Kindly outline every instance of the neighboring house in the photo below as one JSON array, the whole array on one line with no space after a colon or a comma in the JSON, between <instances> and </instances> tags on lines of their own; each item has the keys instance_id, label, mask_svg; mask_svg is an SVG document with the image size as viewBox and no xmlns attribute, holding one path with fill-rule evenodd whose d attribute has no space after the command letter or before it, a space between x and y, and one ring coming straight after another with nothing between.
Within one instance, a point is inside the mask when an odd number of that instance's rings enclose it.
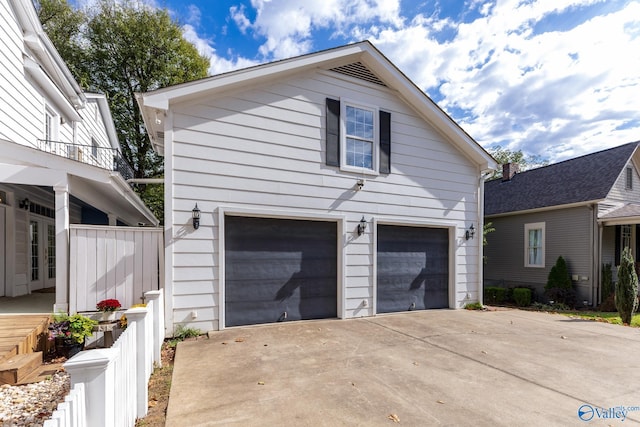
<instances>
[{"instance_id":1,"label":"neighboring house","mask_svg":"<svg viewBox=\"0 0 640 427\"><path fill-rule=\"evenodd\" d=\"M560 255L565 259L577 292L579 304L596 305L601 301L601 272L603 264L609 264L615 267L619 265L621 248L630 247L635 259L640 255L640 186L638 141L518 174L516 165L510 164L503 166L503 178L485 182L485 221L493 223L496 231L488 234L485 250L487 260L484 270L484 285L519 286L530 286L536 289L538 297L542 297L549 272Z\"/></svg>"},{"instance_id":2,"label":"neighboring house","mask_svg":"<svg viewBox=\"0 0 640 427\"><path fill-rule=\"evenodd\" d=\"M157 220L125 181L133 176L131 169L121 156L116 133L105 97L100 94L84 94L42 29L32 2L21 0L0 0L0 289L0 296L20 296L36 290L56 286L56 309L68 309L69 227L73 223L120 225L157 224Z\"/></svg>"},{"instance_id":3,"label":"neighboring house","mask_svg":"<svg viewBox=\"0 0 640 427\"><path fill-rule=\"evenodd\" d=\"M287 320L371 316L377 313L436 308L457 308L480 298L482 257L482 172L496 167L494 159L370 43L364 42L236 71L139 95L139 103L154 146L165 158L165 222L167 327L190 324L204 330ZM197 230L191 223L196 205L201 212Z\"/></svg>"}]
</instances>

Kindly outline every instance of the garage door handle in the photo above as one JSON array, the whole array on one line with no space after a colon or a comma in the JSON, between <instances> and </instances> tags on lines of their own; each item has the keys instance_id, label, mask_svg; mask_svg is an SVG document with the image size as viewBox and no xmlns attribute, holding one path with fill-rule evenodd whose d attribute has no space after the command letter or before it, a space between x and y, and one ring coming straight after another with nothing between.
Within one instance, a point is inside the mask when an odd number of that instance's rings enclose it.
<instances>
[{"instance_id":1,"label":"garage door handle","mask_svg":"<svg viewBox=\"0 0 640 427\"><path fill-rule=\"evenodd\" d=\"M280 322L285 321L283 320L287 319L287 312L285 312L287 311L283 312L280 316L277 321Z\"/></svg>"}]
</instances>

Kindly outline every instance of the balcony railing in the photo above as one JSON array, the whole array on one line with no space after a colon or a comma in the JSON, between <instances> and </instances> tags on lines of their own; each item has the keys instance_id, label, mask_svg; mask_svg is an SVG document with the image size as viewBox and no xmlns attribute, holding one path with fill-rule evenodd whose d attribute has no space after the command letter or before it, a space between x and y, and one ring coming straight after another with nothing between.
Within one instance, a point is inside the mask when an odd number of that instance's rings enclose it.
<instances>
[{"instance_id":1,"label":"balcony railing","mask_svg":"<svg viewBox=\"0 0 640 427\"><path fill-rule=\"evenodd\" d=\"M134 177L133 169L122 155L120 151L116 149L110 148L86 145L82 145L57 141L43 140L37 140L37 149L83 163L99 167L107 170L119 172L122 177L126 180L130 179Z\"/></svg>"}]
</instances>

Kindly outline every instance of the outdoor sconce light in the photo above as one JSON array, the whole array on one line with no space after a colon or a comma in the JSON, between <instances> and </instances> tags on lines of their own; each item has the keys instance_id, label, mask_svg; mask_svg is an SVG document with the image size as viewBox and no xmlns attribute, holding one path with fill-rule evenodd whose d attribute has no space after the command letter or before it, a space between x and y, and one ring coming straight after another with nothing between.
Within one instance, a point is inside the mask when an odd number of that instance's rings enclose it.
<instances>
[{"instance_id":1,"label":"outdoor sconce light","mask_svg":"<svg viewBox=\"0 0 640 427\"><path fill-rule=\"evenodd\" d=\"M365 183L365 179L358 179L356 185L356 190L359 191L364 187Z\"/></svg>"},{"instance_id":2,"label":"outdoor sconce light","mask_svg":"<svg viewBox=\"0 0 640 427\"><path fill-rule=\"evenodd\" d=\"M29 210L30 204L30 202L28 198L25 198L19 202L19 207L20 209Z\"/></svg>"},{"instance_id":3,"label":"outdoor sconce light","mask_svg":"<svg viewBox=\"0 0 640 427\"><path fill-rule=\"evenodd\" d=\"M361 236L365 232L367 225L367 223L365 217L363 216L359 223L357 227L357 232L358 236Z\"/></svg>"},{"instance_id":4,"label":"outdoor sconce light","mask_svg":"<svg viewBox=\"0 0 640 427\"><path fill-rule=\"evenodd\" d=\"M465 235L466 240L473 239L475 234L475 229L473 224L468 228L470 229L466 230Z\"/></svg>"},{"instance_id":5,"label":"outdoor sconce light","mask_svg":"<svg viewBox=\"0 0 640 427\"><path fill-rule=\"evenodd\" d=\"M196 230L199 228L200 222L200 214L201 212L196 202L196 204L192 211L193 228Z\"/></svg>"}]
</instances>

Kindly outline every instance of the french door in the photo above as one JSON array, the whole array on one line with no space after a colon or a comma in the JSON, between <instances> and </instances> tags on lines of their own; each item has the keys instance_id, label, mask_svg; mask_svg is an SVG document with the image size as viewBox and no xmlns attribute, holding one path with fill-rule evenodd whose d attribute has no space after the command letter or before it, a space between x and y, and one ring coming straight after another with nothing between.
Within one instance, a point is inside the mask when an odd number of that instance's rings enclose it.
<instances>
[{"instance_id":1,"label":"french door","mask_svg":"<svg viewBox=\"0 0 640 427\"><path fill-rule=\"evenodd\" d=\"M55 225L52 220L41 218L32 218L29 223L29 264L30 290L37 290L55 286L56 269L55 262L56 253L55 248Z\"/></svg>"}]
</instances>

